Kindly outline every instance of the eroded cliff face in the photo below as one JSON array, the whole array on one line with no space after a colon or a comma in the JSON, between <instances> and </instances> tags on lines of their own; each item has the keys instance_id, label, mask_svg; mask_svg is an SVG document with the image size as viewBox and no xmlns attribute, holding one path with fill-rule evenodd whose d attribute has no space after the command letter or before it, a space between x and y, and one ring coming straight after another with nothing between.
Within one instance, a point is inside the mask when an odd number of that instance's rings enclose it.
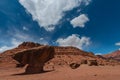
<instances>
[{"instance_id":1,"label":"eroded cliff face","mask_svg":"<svg viewBox=\"0 0 120 80\"><path fill-rule=\"evenodd\" d=\"M118 50L116 51L102 56L109 60L113 60L120 61L120 50Z\"/></svg>"},{"instance_id":2,"label":"eroded cliff face","mask_svg":"<svg viewBox=\"0 0 120 80\"><path fill-rule=\"evenodd\" d=\"M55 47L46 46L42 46L40 47L34 48L26 50L19 52L16 54L15 55L13 58L19 62L19 64L24 65L28 64L27 69L26 67L25 73L38 73L43 72L43 68L45 63L51 59L54 58L54 53L55 55L54 48Z\"/></svg>"},{"instance_id":3,"label":"eroded cliff face","mask_svg":"<svg viewBox=\"0 0 120 80\"><path fill-rule=\"evenodd\" d=\"M69 64L73 63L81 64L81 61L84 60L91 60L92 59L93 60L99 58L92 53L86 52L74 47L54 47L55 51L55 57L47 63L51 63L50 62L54 63L54 64L59 66L59 65L63 66L61 65L71 65Z\"/></svg>"},{"instance_id":4,"label":"eroded cliff face","mask_svg":"<svg viewBox=\"0 0 120 80\"><path fill-rule=\"evenodd\" d=\"M96 58L96 56L91 52L86 52L75 47L54 47L55 51L55 55L76 55L80 56L78 55L85 56Z\"/></svg>"}]
</instances>

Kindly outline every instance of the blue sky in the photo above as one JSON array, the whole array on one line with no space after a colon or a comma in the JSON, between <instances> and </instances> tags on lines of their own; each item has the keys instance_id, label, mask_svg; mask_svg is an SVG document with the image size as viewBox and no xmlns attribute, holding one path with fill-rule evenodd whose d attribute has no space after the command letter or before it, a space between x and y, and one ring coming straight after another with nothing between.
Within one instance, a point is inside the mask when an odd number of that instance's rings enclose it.
<instances>
[{"instance_id":1,"label":"blue sky","mask_svg":"<svg viewBox=\"0 0 120 80\"><path fill-rule=\"evenodd\" d=\"M64 46L73 46L77 47L86 51L103 54L111 52L120 48L120 4L120 0L112 1L114 0L65 0L50 0L1 0L0 3L0 37L1 35L0 42L0 52L9 49L16 47L19 44L24 41L30 41L37 42L43 44L55 45Z\"/></svg>"}]
</instances>

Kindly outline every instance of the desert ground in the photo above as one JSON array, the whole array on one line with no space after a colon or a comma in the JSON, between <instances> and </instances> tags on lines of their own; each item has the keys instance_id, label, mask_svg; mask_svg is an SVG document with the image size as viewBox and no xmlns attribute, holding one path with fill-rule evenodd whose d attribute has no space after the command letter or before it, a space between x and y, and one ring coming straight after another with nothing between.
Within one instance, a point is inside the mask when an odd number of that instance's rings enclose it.
<instances>
[{"instance_id":1,"label":"desert ground","mask_svg":"<svg viewBox=\"0 0 120 80\"><path fill-rule=\"evenodd\" d=\"M62 66L56 67L56 69L54 71L50 70L52 71L47 71L42 73L36 74L24 74L24 72L25 68L7 68L9 67L4 68L0 68L0 80L120 80L120 66L93 66L81 65L79 68L75 69L71 69L70 67L66 66Z\"/></svg>"}]
</instances>

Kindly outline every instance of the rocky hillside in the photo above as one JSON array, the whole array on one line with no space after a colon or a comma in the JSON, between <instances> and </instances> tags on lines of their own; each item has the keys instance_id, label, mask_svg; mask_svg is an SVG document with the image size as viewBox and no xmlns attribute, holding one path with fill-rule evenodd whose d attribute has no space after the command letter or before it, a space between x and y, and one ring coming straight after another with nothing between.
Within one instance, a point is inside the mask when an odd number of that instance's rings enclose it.
<instances>
[{"instance_id":1,"label":"rocky hillside","mask_svg":"<svg viewBox=\"0 0 120 80\"><path fill-rule=\"evenodd\" d=\"M120 61L120 50L118 50L116 51L102 56L105 57L107 59L115 60Z\"/></svg>"},{"instance_id":2,"label":"rocky hillside","mask_svg":"<svg viewBox=\"0 0 120 80\"><path fill-rule=\"evenodd\" d=\"M21 44L16 48L6 51L1 54L0 55L0 67L16 67L17 64L17 67L22 67L26 65L27 63L28 65L27 69L26 67L26 72L31 73L35 71L36 73L38 70L41 71L43 70L43 68L47 69L51 67L52 69L53 67L54 66L64 66L62 65L71 66L73 68L75 68L75 66L79 66L81 64L87 64L91 66L92 65L98 66L99 65L115 65L119 63L117 62L110 62L107 60L99 57L90 52L86 52L74 47L62 47L54 46L42 45L37 43L29 42L24 42ZM39 68L36 68L37 67ZM30 71L31 70L33 71Z\"/></svg>"}]
</instances>

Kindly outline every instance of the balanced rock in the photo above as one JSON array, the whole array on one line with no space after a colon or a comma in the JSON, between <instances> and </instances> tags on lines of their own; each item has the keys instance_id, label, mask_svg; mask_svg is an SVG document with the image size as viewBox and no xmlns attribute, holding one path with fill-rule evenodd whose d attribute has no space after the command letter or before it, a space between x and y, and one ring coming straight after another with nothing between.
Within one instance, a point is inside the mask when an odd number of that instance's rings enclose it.
<instances>
[{"instance_id":1,"label":"balanced rock","mask_svg":"<svg viewBox=\"0 0 120 80\"><path fill-rule=\"evenodd\" d=\"M26 67L25 73L30 73L28 74L34 73L38 73L43 72L43 68L45 63L54 57L55 51L54 53L54 48L49 46L41 46L39 47L34 48L30 49L29 49L19 52L16 54L15 55L13 58L19 62L19 66L23 66L27 64L28 64L27 69Z\"/></svg>"}]
</instances>

